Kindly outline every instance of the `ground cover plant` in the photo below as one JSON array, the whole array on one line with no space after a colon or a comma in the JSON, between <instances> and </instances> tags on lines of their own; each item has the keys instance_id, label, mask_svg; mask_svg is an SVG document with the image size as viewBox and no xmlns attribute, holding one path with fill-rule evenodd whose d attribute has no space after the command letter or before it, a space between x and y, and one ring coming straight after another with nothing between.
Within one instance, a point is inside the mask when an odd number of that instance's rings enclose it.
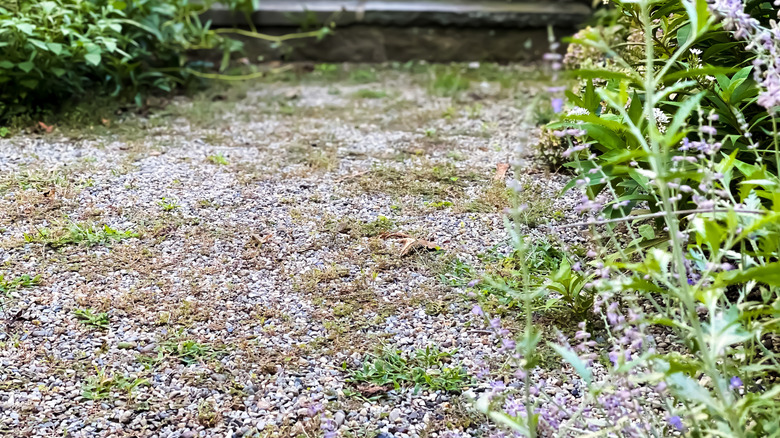
<instances>
[{"instance_id":1,"label":"ground cover plant","mask_svg":"<svg viewBox=\"0 0 780 438\"><path fill-rule=\"evenodd\" d=\"M216 1L167 0L99 1L60 0L37 1L15 0L0 3L0 122L24 125L35 123L73 98L92 97L105 106L117 101L133 103L140 108L146 106L146 97L154 93L166 93L195 85L204 78L220 78L213 70L224 72L230 64L231 56L240 52L242 45L233 34L279 42L290 38L324 36L328 28L277 37L258 33L249 18L247 22L251 30L229 29L212 29L210 23L200 18ZM248 17L258 0L229 0L221 4ZM218 66L191 54L209 52L222 52L221 61ZM43 129L50 129L48 125L42 124Z\"/></svg>"},{"instance_id":2,"label":"ground cover plant","mask_svg":"<svg viewBox=\"0 0 780 438\"><path fill-rule=\"evenodd\" d=\"M489 277L483 281L524 299L524 326L517 337L477 305L472 312L487 319L516 373L511 380L493 382L493 389L476 402L481 410L519 436L714 436L747 437L780 436L777 332L780 312L780 209L778 194L780 155L777 120L780 109L780 36L775 20L778 3L767 1L642 0L631 2L612 1L603 22L578 34L566 58L550 53L553 70L559 70L563 61L576 67L577 86L551 89L551 105L559 115L546 129L561 142L562 157L575 174L567 189L582 191L580 227L589 231L593 247L569 268L588 279L582 287L594 293L591 316L583 316L578 330L570 336L552 333L534 322L533 303L541 296L562 297L560 272L538 287L531 280L532 273L524 264L516 275L523 281L512 285ZM580 390L568 396L547 397L546 383L535 378L543 338L579 376ZM507 224L521 258L530 250L517 220L525 207L517 206ZM671 334L674 346L659 344L658 333Z\"/></svg>"}]
</instances>

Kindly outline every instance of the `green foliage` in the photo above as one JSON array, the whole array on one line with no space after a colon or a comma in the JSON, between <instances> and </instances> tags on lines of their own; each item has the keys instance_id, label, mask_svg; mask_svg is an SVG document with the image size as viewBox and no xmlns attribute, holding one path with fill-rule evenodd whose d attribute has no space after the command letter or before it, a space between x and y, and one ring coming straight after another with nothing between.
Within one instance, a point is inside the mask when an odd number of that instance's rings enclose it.
<instances>
[{"instance_id":1,"label":"green foliage","mask_svg":"<svg viewBox=\"0 0 780 438\"><path fill-rule=\"evenodd\" d=\"M366 69L357 69L350 72L349 79L352 82L364 84L366 83L377 82L377 75L374 70Z\"/></svg>"},{"instance_id":2,"label":"green foliage","mask_svg":"<svg viewBox=\"0 0 780 438\"><path fill-rule=\"evenodd\" d=\"M130 238L139 237L137 233L130 231L120 231L112 228L105 224L101 227L87 223L74 223L70 222L64 229L53 231L46 228L38 229L36 233L25 233L24 237L27 242L34 242L43 243L54 248L58 248L69 245L81 244L86 246L107 245Z\"/></svg>"},{"instance_id":3,"label":"green foliage","mask_svg":"<svg viewBox=\"0 0 780 438\"><path fill-rule=\"evenodd\" d=\"M361 89L354 93L356 97L364 99L380 99L388 96L387 91L382 90Z\"/></svg>"},{"instance_id":4,"label":"green foliage","mask_svg":"<svg viewBox=\"0 0 780 438\"><path fill-rule=\"evenodd\" d=\"M108 374L104 369L98 370L96 376L89 377L82 385L82 396L89 400L101 400L109 398L116 392L121 392L127 395L131 395L133 390L140 385L149 385L148 381L145 379L128 377L126 376Z\"/></svg>"},{"instance_id":5,"label":"green foliage","mask_svg":"<svg viewBox=\"0 0 780 438\"><path fill-rule=\"evenodd\" d=\"M432 93L438 96L451 97L469 89L471 85L471 80L462 73L460 68L452 66L450 67L434 68L431 72L431 81L428 87Z\"/></svg>"},{"instance_id":6,"label":"green foliage","mask_svg":"<svg viewBox=\"0 0 780 438\"><path fill-rule=\"evenodd\" d=\"M557 120L546 127L550 130L573 128L586 130L588 134L573 143L592 143L591 151L599 157L592 161L567 164L572 168L588 166L585 181L594 197L610 186L617 194L604 211L607 218L622 217L638 205L647 202L650 210L655 212L661 210L648 190L650 160L655 159L644 146L651 131L657 130L664 135L658 138L662 147L679 146L681 141L708 141L709 137L701 132L701 127L709 127L716 118L720 146L714 158L731 157L749 165L758 164L777 174L773 149L759 147L773 142L772 120L756 101L759 89L752 75L754 55L746 49L747 43L735 39L707 14L697 20L698 32L693 32L685 0L664 0L655 4L650 17L656 22L653 46L657 85L666 89L658 94L653 115L647 115L644 106L647 98L637 66L644 62L640 17L636 4L625 4L615 8L607 20L622 32L623 38L603 40L600 26L581 33L573 41L574 46L596 48L619 55L605 58L603 68L574 70L571 74L583 81L579 93L567 92L569 108L580 107L590 114L569 116L570 108ZM684 162L674 167L669 155L662 157L670 168L675 168L673 179L679 184L694 187L704 182L694 163ZM677 205L681 209L694 208L691 193L682 193ZM732 185L751 178L739 170L733 173ZM764 2L747 2L758 11ZM573 158L584 158L587 153L581 152ZM637 44L625 45L627 38ZM597 93L595 85L604 84Z\"/></svg>"},{"instance_id":7,"label":"green foliage","mask_svg":"<svg viewBox=\"0 0 780 438\"><path fill-rule=\"evenodd\" d=\"M156 350L157 354L151 357L142 355L138 357L139 361L152 366L156 366L163 362L166 358L174 358L186 366L204 362L212 359L220 357L226 354L225 349L203 344L191 339L187 339L183 337L183 331L179 331L173 339L168 340L159 344Z\"/></svg>"},{"instance_id":8,"label":"green foliage","mask_svg":"<svg viewBox=\"0 0 780 438\"><path fill-rule=\"evenodd\" d=\"M17 289L33 287L41 282L41 278L40 275L31 276L26 274L8 279L7 280L3 274L0 274L0 293L7 294Z\"/></svg>"},{"instance_id":9,"label":"green foliage","mask_svg":"<svg viewBox=\"0 0 780 438\"><path fill-rule=\"evenodd\" d=\"M176 200L174 199L164 197L157 203L163 210L164 211L172 211L178 209L180 206Z\"/></svg>"},{"instance_id":10,"label":"green foliage","mask_svg":"<svg viewBox=\"0 0 780 438\"><path fill-rule=\"evenodd\" d=\"M605 375L595 373L590 364L604 348L593 340L585 322L572 340L552 346L580 377L586 389L581 406L634 418L631 425L609 425L574 406L567 421L571 430L595 430L609 436L706 436L753 437L776 436L780 432L777 371L780 357L774 337L780 326L780 198L778 113L756 105L756 97L762 90L752 74L755 47L776 44L770 36L748 46L721 25L706 0L639 0L630 2L616 1L612 23L586 31L573 41L603 54L595 69L574 72L582 80L580 93L567 92L569 108L549 127L567 137L577 176L569 188L578 187L587 197L579 209L589 216L580 226L588 226L597 250L590 253L581 275L566 261L543 283L530 286L533 271L522 265L520 284L493 282L495 288L521 296L526 318L525 333L513 354L528 387L536 349L539 327L533 324L534 299L555 292L575 316L593 304L602 318L609 352ZM527 394L515 398L527 411L508 413L500 407L513 395L481 400L477 406L494 420L529 437L559 421L536 409L543 403ZM773 11L770 1L730 2L730 7L743 7L768 28L777 26L767 15ZM530 248L515 220L511 233L521 255ZM670 332L676 351L653 345L658 331ZM654 399L631 393L637 382L655 389ZM631 394L630 403L621 401L621 394Z\"/></svg>"},{"instance_id":11,"label":"green foliage","mask_svg":"<svg viewBox=\"0 0 780 438\"><path fill-rule=\"evenodd\" d=\"M486 261L485 270L485 282L481 284L477 296L482 307L493 312L502 313L508 309L521 309L528 300L535 311L545 312L548 316L569 319L573 316L578 321L588 317L593 308L594 294L592 290L585 288L588 276L572 268L571 256L549 239L544 238L535 240L522 249L517 249L507 255L487 255L482 258ZM457 266L461 278L472 271ZM524 295L530 293L530 298Z\"/></svg>"},{"instance_id":12,"label":"green foliage","mask_svg":"<svg viewBox=\"0 0 780 438\"><path fill-rule=\"evenodd\" d=\"M99 329L104 330L108 329L110 323L108 314L104 312L99 313L95 313L92 309L78 309L73 312L77 320L85 325L94 327Z\"/></svg>"},{"instance_id":13,"label":"green foliage","mask_svg":"<svg viewBox=\"0 0 780 438\"><path fill-rule=\"evenodd\" d=\"M217 165L227 165L230 163L229 162L225 156L221 153L217 153L217 154L210 155L207 157L207 161Z\"/></svg>"},{"instance_id":14,"label":"green foliage","mask_svg":"<svg viewBox=\"0 0 780 438\"><path fill-rule=\"evenodd\" d=\"M376 220L369 222L360 224L360 235L364 237L373 237L390 231L396 227L395 221L385 216L379 215Z\"/></svg>"},{"instance_id":15,"label":"green foliage","mask_svg":"<svg viewBox=\"0 0 780 438\"><path fill-rule=\"evenodd\" d=\"M461 392L463 388L469 384L471 380L464 367L458 364L450 364L450 359L453 353L440 351L436 346L430 346L423 349L418 349L409 357L405 356L401 351L387 348L379 355L368 355L361 368L352 372L351 381L372 383L381 386L392 385L396 390L403 386L412 386L417 391L422 388L455 392Z\"/></svg>"},{"instance_id":16,"label":"green foliage","mask_svg":"<svg viewBox=\"0 0 780 438\"><path fill-rule=\"evenodd\" d=\"M81 96L96 89L102 94L131 99L140 107L143 103L143 93L149 91L170 91L193 80L189 69L198 67L183 54L190 50L222 47L228 53L239 48L236 42L219 37L199 20L199 16L212 2L196 2L188 0L137 0L130 2L102 0L89 1L71 0L54 0L40 1L20 0L15 10L0 6L0 103L0 121L30 112L31 108L46 109L73 96Z\"/></svg>"}]
</instances>

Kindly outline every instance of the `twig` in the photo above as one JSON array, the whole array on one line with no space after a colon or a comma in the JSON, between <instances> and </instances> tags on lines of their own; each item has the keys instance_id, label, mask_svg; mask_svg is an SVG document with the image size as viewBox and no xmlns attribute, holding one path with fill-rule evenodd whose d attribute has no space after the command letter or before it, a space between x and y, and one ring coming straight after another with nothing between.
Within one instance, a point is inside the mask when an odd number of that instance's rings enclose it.
<instances>
[{"instance_id":1,"label":"twig","mask_svg":"<svg viewBox=\"0 0 780 438\"><path fill-rule=\"evenodd\" d=\"M656 213L619 218L599 221L591 220L591 221L560 225L550 228L556 228L556 229L576 227L591 225L600 225L633 220L637 220L661 217L667 214L664 212L658 212ZM734 209L735 210L719 209L694 209L690 210L685 210L675 211L674 214L681 215L703 213L727 213L731 211L738 213L749 214L764 215L768 212L763 211Z\"/></svg>"},{"instance_id":2,"label":"twig","mask_svg":"<svg viewBox=\"0 0 780 438\"><path fill-rule=\"evenodd\" d=\"M222 28L220 29L215 29L214 32L219 34L224 33L235 33L244 36L278 43L293 39L308 38L320 36L323 33L321 29L313 31L288 34L279 36L270 35L261 33L232 28Z\"/></svg>"}]
</instances>

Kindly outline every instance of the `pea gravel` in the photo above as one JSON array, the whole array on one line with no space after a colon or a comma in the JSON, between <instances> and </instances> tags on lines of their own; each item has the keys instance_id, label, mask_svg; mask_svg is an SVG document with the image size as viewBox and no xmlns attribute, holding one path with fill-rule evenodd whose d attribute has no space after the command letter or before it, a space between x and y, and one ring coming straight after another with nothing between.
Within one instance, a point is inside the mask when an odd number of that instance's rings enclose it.
<instances>
[{"instance_id":1,"label":"pea gravel","mask_svg":"<svg viewBox=\"0 0 780 438\"><path fill-rule=\"evenodd\" d=\"M161 437L321 436L321 414L332 419L341 436L420 437L482 436L494 429L460 395L441 391L384 388L376 398L348 377L371 354L386 344L407 354L430 345L453 353L451 363L462 363L474 375L481 359L495 357L499 346L470 311L472 304L463 290L440 281L454 259L478 266L477 256L493 248L508 251L501 206L488 199L497 164L512 162L534 135L521 120L536 85L522 81L507 88L487 80L454 97L436 97L418 76L382 70L376 83L307 81L265 82L191 98L178 98L145 116L132 115L77 131L57 127L52 133L25 133L0 141L0 273L7 280L27 274L41 279L35 286L10 288L2 298L2 327L0 331L0 433L10 436ZM528 161L519 178L550 210L550 224L577 220L571 198L553 199L567 178L538 171ZM382 238L384 232L398 232L437 244L442 251L416 251L401 257L402 239ZM56 240L73 224L93 225L99 241L64 244ZM570 393L579 384L569 369L549 371L548 391ZM541 227L528 230L536 236L552 234L572 245L586 242L578 230L553 231ZM108 314L106 330L83 323L74 312L80 308ZM388 97L366 100L355 95L360 89L387 90ZM105 226L129 237L99 240ZM513 76L534 75L531 67L508 67ZM468 390L478 393L486 389L477 383Z\"/></svg>"}]
</instances>

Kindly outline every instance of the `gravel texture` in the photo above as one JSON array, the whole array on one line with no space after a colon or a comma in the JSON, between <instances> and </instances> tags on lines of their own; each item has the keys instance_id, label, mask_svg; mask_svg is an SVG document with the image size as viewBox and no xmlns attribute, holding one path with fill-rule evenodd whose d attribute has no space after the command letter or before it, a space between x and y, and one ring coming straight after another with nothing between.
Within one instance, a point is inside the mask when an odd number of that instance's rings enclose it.
<instances>
[{"instance_id":1,"label":"gravel texture","mask_svg":"<svg viewBox=\"0 0 780 438\"><path fill-rule=\"evenodd\" d=\"M386 345L407 355L430 346L455 353L448 360L475 374L478 361L495 356L500 347L473 314L463 288L441 282L455 259L477 266L478 256L492 248L509 249L501 211L510 205L502 187L514 172L495 182L496 165L513 161L516 149L534 135L521 121L536 84L521 81L503 86L488 79L453 97L436 97L422 76L382 70L370 84L319 80L268 81L191 98L179 98L145 116L130 116L78 131L56 128L50 133L28 133L0 141L0 272L7 281L23 275L40 276L36 285L10 287L2 296L2 328L0 332L0 433L11 436L152 437L321 436L321 414L331 419L342 436L418 437L475 436L492 428L458 393L403 386L398 389L350 381L351 372ZM542 222L576 221L572 199L552 200L567 180L526 166L519 175ZM547 378L550 391L572 392L578 383L569 370L553 370ZM579 230L551 231L542 226L528 231L538 236L554 234L568 243L584 243ZM413 249L401 256L404 239L423 239L442 250ZM533 76L531 68L512 67L511 76ZM107 317L88 320L76 312L87 309ZM366 99L366 89L388 93L383 97ZM93 231L81 234L73 226Z\"/></svg>"}]
</instances>

